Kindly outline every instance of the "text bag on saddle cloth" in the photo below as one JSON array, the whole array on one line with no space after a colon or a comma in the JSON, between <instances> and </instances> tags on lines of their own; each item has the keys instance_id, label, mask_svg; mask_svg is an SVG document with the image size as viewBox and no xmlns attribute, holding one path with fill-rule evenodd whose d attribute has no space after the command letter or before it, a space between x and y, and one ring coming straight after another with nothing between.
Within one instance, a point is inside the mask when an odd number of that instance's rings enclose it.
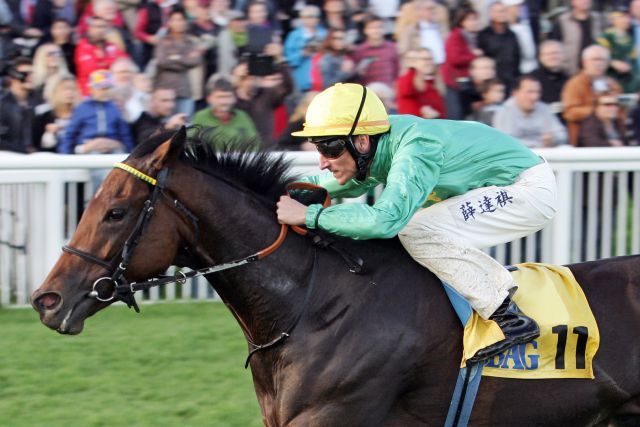
<instances>
[{"instance_id":1,"label":"text bag on saddle cloth","mask_svg":"<svg viewBox=\"0 0 640 427\"><path fill-rule=\"evenodd\" d=\"M529 343L515 346L501 354L483 362L482 376L524 379L573 378L594 378L592 363L598 349L600 340L598 327L585 295L570 270L566 267L535 263L518 264L512 274L520 290L514 296L514 302L539 323L541 333L540 337ZM452 288L445 284L445 288L464 326L462 367L466 366L466 360L474 355L478 350L505 338L496 322L481 319Z\"/></svg>"}]
</instances>

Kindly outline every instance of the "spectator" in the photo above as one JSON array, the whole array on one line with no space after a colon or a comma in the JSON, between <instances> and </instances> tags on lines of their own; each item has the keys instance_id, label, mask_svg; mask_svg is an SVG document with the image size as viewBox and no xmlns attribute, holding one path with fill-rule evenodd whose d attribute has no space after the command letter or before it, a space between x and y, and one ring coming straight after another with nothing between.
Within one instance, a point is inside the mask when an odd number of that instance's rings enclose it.
<instances>
[{"instance_id":1,"label":"spectator","mask_svg":"<svg viewBox=\"0 0 640 427\"><path fill-rule=\"evenodd\" d=\"M64 130L70 121L74 108L78 103L80 98L75 77L68 75L58 75L50 79L45 86L45 98L47 102L44 110L38 111L34 119L33 136L33 144L38 151L45 151L56 152Z\"/></svg>"},{"instance_id":2,"label":"spectator","mask_svg":"<svg viewBox=\"0 0 640 427\"><path fill-rule=\"evenodd\" d=\"M76 107L57 147L58 152L64 154L100 154L128 152L133 148L133 144L129 127L123 119L115 103L109 100L109 92L113 85L112 74L107 70L96 70L90 74L88 84L91 96Z\"/></svg>"},{"instance_id":3,"label":"spectator","mask_svg":"<svg viewBox=\"0 0 640 427\"><path fill-rule=\"evenodd\" d=\"M470 75L469 70L472 62L477 56L482 56L482 52L478 47L478 16L475 10L464 6L455 14L454 26L445 43L445 53L446 59L441 68L442 75L446 89L445 96L447 116L451 119L459 120L465 118L459 91L461 82L468 81Z\"/></svg>"},{"instance_id":4,"label":"spectator","mask_svg":"<svg viewBox=\"0 0 640 427\"><path fill-rule=\"evenodd\" d=\"M597 43L608 49L610 53L610 62L607 74L619 83L625 93L635 93L638 89L638 80L637 75L638 69L636 61L637 54L630 31L631 18L626 9L620 9L613 12L609 15L612 26L605 31L597 40Z\"/></svg>"},{"instance_id":5,"label":"spectator","mask_svg":"<svg viewBox=\"0 0 640 427\"><path fill-rule=\"evenodd\" d=\"M88 80L90 74L94 71L104 69L109 69L111 65L116 59L129 56L125 52L121 50L115 45L105 40L105 36L108 29L108 23L102 18L94 17L88 21L88 26L87 37L80 40L75 52L75 63L79 87L82 95L86 97L89 93Z\"/></svg>"},{"instance_id":6,"label":"spectator","mask_svg":"<svg viewBox=\"0 0 640 427\"><path fill-rule=\"evenodd\" d=\"M188 123L188 119L187 115L183 113L175 113L176 99L175 91L170 88L156 88L152 93L149 103L148 110L143 112L138 118L132 126L132 130L135 143L140 144L147 140L155 131L170 130L175 130Z\"/></svg>"},{"instance_id":7,"label":"spectator","mask_svg":"<svg viewBox=\"0 0 640 427\"><path fill-rule=\"evenodd\" d=\"M125 23L122 14L118 11L117 6L113 0L91 0L86 5L79 19L76 29L76 36L81 37L87 37L91 20L96 17L104 20L107 24L105 35L106 40L115 45L121 50L126 51L125 39L127 38Z\"/></svg>"},{"instance_id":8,"label":"spectator","mask_svg":"<svg viewBox=\"0 0 640 427\"><path fill-rule=\"evenodd\" d=\"M38 101L42 101L45 82L49 79L57 76L69 74L65 60L64 61L62 50L56 44L50 43L42 45L36 49L34 56L33 67L33 74L32 78L33 90Z\"/></svg>"},{"instance_id":9,"label":"spectator","mask_svg":"<svg viewBox=\"0 0 640 427\"><path fill-rule=\"evenodd\" d=\"M34 110L34 103L30 95L32 90L32 74L33 70L31 60L27 58L22 57L14 59L8 68L8 90L0 92L0 151L10 151L20 153L32 153L35 149L32 143L32 129Z\"/></svg>"},{"instance_id":10,"label":"spectator","mask_svg":"<svg viewBox=\"0 0 640 427\"><path fill-rule=\"evenodd\" d=\"M211 0L209 4L209 11L210 17L214 24L221 28L226 28L234 16L238 16L237 11L233 11L231 8L231 0Z\"/></svg>"},{"instance_id":11,"label":"spectator","mask_svg":"<svg viewBox=\"0 0 640 427\"><path fill-rule=\"evenodd\" d=\"M238 60L243 54L248 42L247 21L243 14L237 11L230 11L229 16L229 25L219 33L217 44L217 66L218 74L226 75L230 75Z\"/></svg>"},{"instance_id":12,"label":"spectator","mask_svg":"<svg viewBox=\"0 0 640 427\"><path fill-rule=\"evenodd\" d=\"M496 2L491 5L490 10L491 21L489 26L479 32L478 43L480 49L488 56L494 59L496 63L497 75L506 86L508 91L512 88L515 81L520 74L519 68L521 55L518 41L514 32L509 29L508 25L506 9L505 5L500 2Z\"/></svg>"},{"instance_id":13,"label":"spectator","mask_svg":"<svg viewBox=\"0 0 640 427\"><path fill-rule=\"evenodd\" d=\"M428 49L424 48L412 49L406 53L406 61L408 68L406 72L398 78L397 85L397 102L399 114L409 114L428 119L439 118L446 118L443 99L435 86L435 80L437 69L432 52Z\"/></svg>"},{"instance_id":14,"label":"spectator","mask_svg":"<svg viewBox=\"0 0 640 427\"><path fill-rule=\"evenodd\" d=\"M139 71L135 63L129 58L119 58L111 65L110 70L113 76L114 82L114 90L118 92L122 103L121 111L123 118L127 123L131 123L135 122L145 109L148 99L147 94L135 88L134 81L135 76Z\"/></svg>"},{"instance_id":15,"label":"spectator","mask_svg":"<svg viewBox=\"0 0 640 427\"><path fill-rule=\"evenodd\" d=\"M399 74L399 59L395 43L385 40L384 35L384 22L379 18L374 16L368 19L365 24L364 33L366 38L364 42L356 47L353 56L356 65L356 69L360 83L367 85L372 82L381 82L393 87Z\"/></svg>"},{"instance_id":16,"label":"spectator","mask_svg":"<svg viewBox=\"0 0 640 427\"><path fill-rule=\"evenodd\" d=\"M631 28L630 33L632 37L634 47L636 52L640 52L640 0L632 0L629 5L629 9L631 16ZM640 69L640 54L637 54L635 60L637 69Z\"/></svg>"},{"instance_id":17,"label":"spectator","mask_svg":"<svg viewBox=\"0 0 640 427\"><path fill-rule=\"evenodd\" d=\"M145 69L149 61L152 57L153 51L158 42L166 31L165 25L168 12L168 8L161 6L166 2L163 0L143 0L136 14L136 21L134 29L134 37L140 43L139 48L139 52L136 60L138 65L141 69Z\"/></svg>"},{"instance_id":18,"label":"spectator","mask_svg":"<svg viewBox=\"0 0 640 427\"><path fill-rule=\"evenodd\" d=\"M287 151L316 151L315 146L304 138L292 136L291 134L301 129L305 120L305 115L309 105L312 100L319 92L309 91L302 96L290 117L286 128L283 132L277 143L277 149Z\"/></svg>"},{"instance_id":19,"label":"spectator","mask_svg":"<svg viewBox=\"0 0 640 427\"><path fill-rule=\"evenodd\" d=\"M57 20L63 20L66 22L75 22L75 0L35 0L35 8L32 22L31 23L34 27L43 30L45 34L49 33L53 24Z\"/></svg>"},{"instance_id":20,"label":"spectator","mask_svg":"<svg viewBox=\"0 0 640 427\"><path fill-rule=\"evenodd\" d=\"M204 83L207 77L217 72L218 67L217 64L218 57L217 44L217 36L223 28L214 23L211 19L208 8L199 5L196 10L197 15L191 23L190 33L198 37L201 47L204 51L203 55L204 63L203 75L201 77L201 82Z\"/></svg>"},{"instance_id":21,"label":"spectator","mask_svg":"<svg viewBox=\"0 0 640 427\"><path fill-rule=\"evenodd\" d=\"M404 55L408 52L419 47L428 48L432 53L436 65L442 64L445 60L445 56L444 41L448 34L448 27L441 25L436 21L436 4L434 0L417 0L415 3L415 10L417 21L414 25L408 26L404 31L399 34L397 47L400 55Z\"/></svg>"},{"instance_id":22,"label":"spectator","mask_svg":"<svg viewBox=\"0 0 640 427\"><path fill-rule=\"evenodd\" d=\"M505 85L498 79L494 78L483 83L480 87L480 92L482 97L481 101L471 116L472 120L477 121L490 126L493 126L494 117L496 112L502 108L505 99L506 91Z\"/></svg>"},{"instance_id":23,"label":"spectator","mask_svg":"<svg viewBox=\"0 0 640 427\"><path fill-rule=\"evenodd\" d=\"M559 106L553 107L559 104L562 90L569 77L567 75L565 69L565 53L563 44L555 40L547 40L540 44L539 53L539 67L530 74L535 77L540 81L542 88L542 95L541 100L546 103L551 105L557 112L562 111Z\"/></svg>"},{"instance_id":24,"label":"spectator","mask_svg":"<svg viewBox=\"0 0 640 427\"><path fill-rule=\"evenodd\" d=\"M567 63L566 70L571 77L579 72L580 58L581 52L586 48L595 42L595 38L604 31L604 21L602 17L599 13L590 11L592 4L591 0L571 0L571 9L558 17L552 31L551 38L561 41L565 47L567 58Z\"/></svg>"},{"instance_id":25,"label":"spectator","mask_svg":"<svg viewBox=\"0 0 640 427\"><path fill-rule=\"evenodd\" d=\"M50 35L45 39L58 46L63 53L68 71L75 75L76 71L74 57L76 46L72 36L72 28L69 22L63 19L54 19L51 26Z\"/></svg>"},{"instance_id":26,"label":"spectator","mask_svg":"<svg viewBox=\"0 0 640 427\"><path fill-rule=\"evenodd\" d=\"M228 144L250 142L258 149L260 145L257 132L253 122L247 113L235 108L236 98L233 85L227 78L219 75L212 75L207 84L207 100L210 105L206 108L197 112L194 117L192 123L196 125L215 127L216 129L215 133L216 137L214 142L220 146L223 144Z\"/></svg>"},{"instance_id":27,"label":"spectator","mask_svg":"<svg viewBox=\"0 0 640 427\"><path fill-rule=\"evenodd\" d=\"M328 29L341 30L344 34L344 42L346 46L355 44L358 40L359 35L356 23L348 18L346 12L346 6L344 0L325 0L323 8L324 16L324 21Z\"/></svg>"},{"instance_id":28,"label":"spectator","mask_svg":"<svg viewBox=\"0 0 640 427\"><path fill-rule=\"evenodd\" d=\"M419 20L418 13L418 5L421 0L410 0L403 3L396 18L394 34L396 40L400 40L403 34L410 30L410 28L415 27ZM432 21L438 25L438 27L442 29L442 38L445 40L449 32L450 26L449 9L456 10L459 6L448 8L439 1L434 3L434 9L430 12L432 15ZM469 4L459 5L468 8Z\"/></svg>"},{"instance_id":29,"label":"spectator","mask_svg":"<svg viewBox=\"0 0 640 427\"><path fill-rule=\"evenodd\" d=\"M355 75L355 64L348 53L345 39L346 33L340 29L330 29L327 37L322 44L319 52L312 57L311 75L312 89L315 91L320 91L337 83L351 81Z\"/></svg>"},{"instance_id":30,"label":"spectator","mask_svg":"<svg viewBox=\"0 0 640 427\"><path fill-rule=\"evenodd\" d=\"M528 17L524 16L522 12L524 7L525 0L502 0L502 2L507 8L507 18L510 30L514 32L518 41L520 56L519 71L523 74L529 73L537 67L536 54L537 46L535 37L531 26Z\"/></svg>"},{"instance_id":31,"label":"spectator","mask_svg":"<svg viewBox=\"0 0 640 427\"><path fill-rule=\"evenodd\" d=\"M202 50L196 38L187 34L187 17L185 11L180 8L175 8L169 14L167 25L168 31L166 35L159 40L155 51L156 67L156 73L154 87L170 87L175 89L177 98L177 111L192 116L195 108L195 104L192 94L191 84L188 73L189 70L202 64Z\"/></svg>"},{"instance_id":32,"label":"spectator","mask_svg":"<svg viewBox=\"0 0 640 427\"><path fill-rule=\"evenodd\" d=\"M471 116L476 110L482 106L483 97L482 96L482 89L485 82L496 78L496 65L494 60L485 56L480 56L472 61L469 72L470 76L469 80L462 81L460 85L460 97L462 109L465 118Z\"/></svg>"},{"instance_id":33,"label":"spectator","mask_svg":"<svg viewBox=\"0 0 640 427\"><path fill-rule=\"evenodd\" d=\"M307 91L311 89L311 58L318 50L320 43L326 38L326 30L320 24L320 11L318 7L314 6L305 6L300 13L302 25L289 33L285 40L284 49L284 55L291 68L295 86L298 91Z\"/></svg>"},{"instance_id":34,"label":"spectator","mask_svg":"<svg viewBox=\"0 0 640 427\"><path fill-rule=\"evenodd\" d=\"M617 94L608 92L603 92L596 97L596 101L593 113L584 119L580 126L577 147L599 147L622 146L627 145L624 128L620 119L620 107Z\"/></svg>"},{"instance_id":35,"label":"spectator","mask_svg":"<svg viewBox=\"0 0 640 427\"><path fill-rule=\"evenodd\" d=\"M593 113L596 98L599 93L608 92L619 94L623 91L619 84L611 78L605 75L609 62L609 51L600 45L592 45L584 50L582 54L582 61L583 67L580 73L570 78L565 85L562 92L563 116L566 121L569 134L569 141L573 146L577 145L580 122Z\"/></svg>"},{"instance_id":36,"label":"spectator","mask_svg":"<svg viewBox=\"0 0 640 427\"><path fill-rule=\"evenodd\" d=\"M525 75L517 79L513 94L495 114L493 121L493 127L518 139L529 148L547 148L566 143L567 135L565 128L548 105L540 101L541 93L541 83L533 77Z\"/></svg>"},{"instance_id":37,"label":"spectator","mask_svg":"<svg viewBox=\"0 0 640 427\"><path fill-rule=\"evenodd\" d=\"M275 67L275 73L264 76L249 75L249 68L246 62L238 64L234 70L234 74L236 86L236 108L246 112L253 122L262 142L262 149L273 149L276 144L273 138L275 121L274 113L283 103L285 99L293 90L293 82L287 66L282 62L280 56L280 60Z\"/></svg>"}]
</instances>

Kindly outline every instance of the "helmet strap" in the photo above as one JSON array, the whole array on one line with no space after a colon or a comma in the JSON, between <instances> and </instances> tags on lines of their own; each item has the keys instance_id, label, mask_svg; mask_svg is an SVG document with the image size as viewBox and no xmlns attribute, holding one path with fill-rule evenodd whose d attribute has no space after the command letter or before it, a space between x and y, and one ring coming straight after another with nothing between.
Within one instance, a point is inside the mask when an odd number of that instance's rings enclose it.
<instances>
[{"instance_id":1,"label":"helmet strap","mask_svg":"<svg viewBox=\"0 0 640 427\"><path fill-rule=\"evenodd\" d=\"M355 161L357 170L355 179L359 181L365 181L370 163L375 154L377 146L377 140L374 142L372 138L370 138L370 149L368 153L361 153L354 144L352 136L357 127L358 122L365 103L367 91L365 86L361 85L363 89L363 93L360 104L351 129L348 135L346 147L348 151Z\"/></svg>"}]
</instances>

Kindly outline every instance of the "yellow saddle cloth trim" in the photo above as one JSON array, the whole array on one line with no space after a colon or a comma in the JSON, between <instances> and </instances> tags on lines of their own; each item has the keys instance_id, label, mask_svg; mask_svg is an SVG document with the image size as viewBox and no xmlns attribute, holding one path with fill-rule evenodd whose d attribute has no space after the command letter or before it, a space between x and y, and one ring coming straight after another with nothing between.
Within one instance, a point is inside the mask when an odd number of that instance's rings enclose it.
<instances>
[{"instance_id":1,"label":"yellow saddle cloth trim","mask_svg":"<svg viewBox=\"0 0 640 427\"><path fill-rule=\"evenodd\" d=\"M517 264L518 269L512 273L519 290L514 294L514 300L525 314L537 320L542 335L531 343L514 347L486 362L482 374L486 376L525 379L568 378L594 378L592 365L592 361L598 349L600 340L598 327L585 295L570 270L566 267L535 263ZM482 320L474 311L464 329L464 352L462 366L478 350L488 345L502 340L504 336L495 322Z\"/></svg>"}]
</instances>

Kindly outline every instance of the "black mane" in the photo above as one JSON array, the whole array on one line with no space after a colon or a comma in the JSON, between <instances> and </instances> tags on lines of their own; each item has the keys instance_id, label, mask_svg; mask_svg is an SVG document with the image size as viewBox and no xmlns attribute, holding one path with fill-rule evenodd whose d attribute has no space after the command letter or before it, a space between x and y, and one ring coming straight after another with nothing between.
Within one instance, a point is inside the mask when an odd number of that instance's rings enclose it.
<instances>
[{"instance_id":1,"label":"black mane","mask_svg":"<svg viewBox=\"0 0 640 427\"><path fill-rule=\"evenodd\" d=\"M285 186L296 178L290 174L290 162L282 156L267 152L256 152L251 141L227 141L221 142L216 136L213 128L189 127L187 134L187 140L180 160L201 171L210 175L216 176L229 182L243 187L271 201L277 201L280 196L285 193ZM130 156L132 158L140 158L146 156L161 144L171 138L175 131L166 131L154 135L141 144L135 147Z\"/></svg>"}]
</instances>

